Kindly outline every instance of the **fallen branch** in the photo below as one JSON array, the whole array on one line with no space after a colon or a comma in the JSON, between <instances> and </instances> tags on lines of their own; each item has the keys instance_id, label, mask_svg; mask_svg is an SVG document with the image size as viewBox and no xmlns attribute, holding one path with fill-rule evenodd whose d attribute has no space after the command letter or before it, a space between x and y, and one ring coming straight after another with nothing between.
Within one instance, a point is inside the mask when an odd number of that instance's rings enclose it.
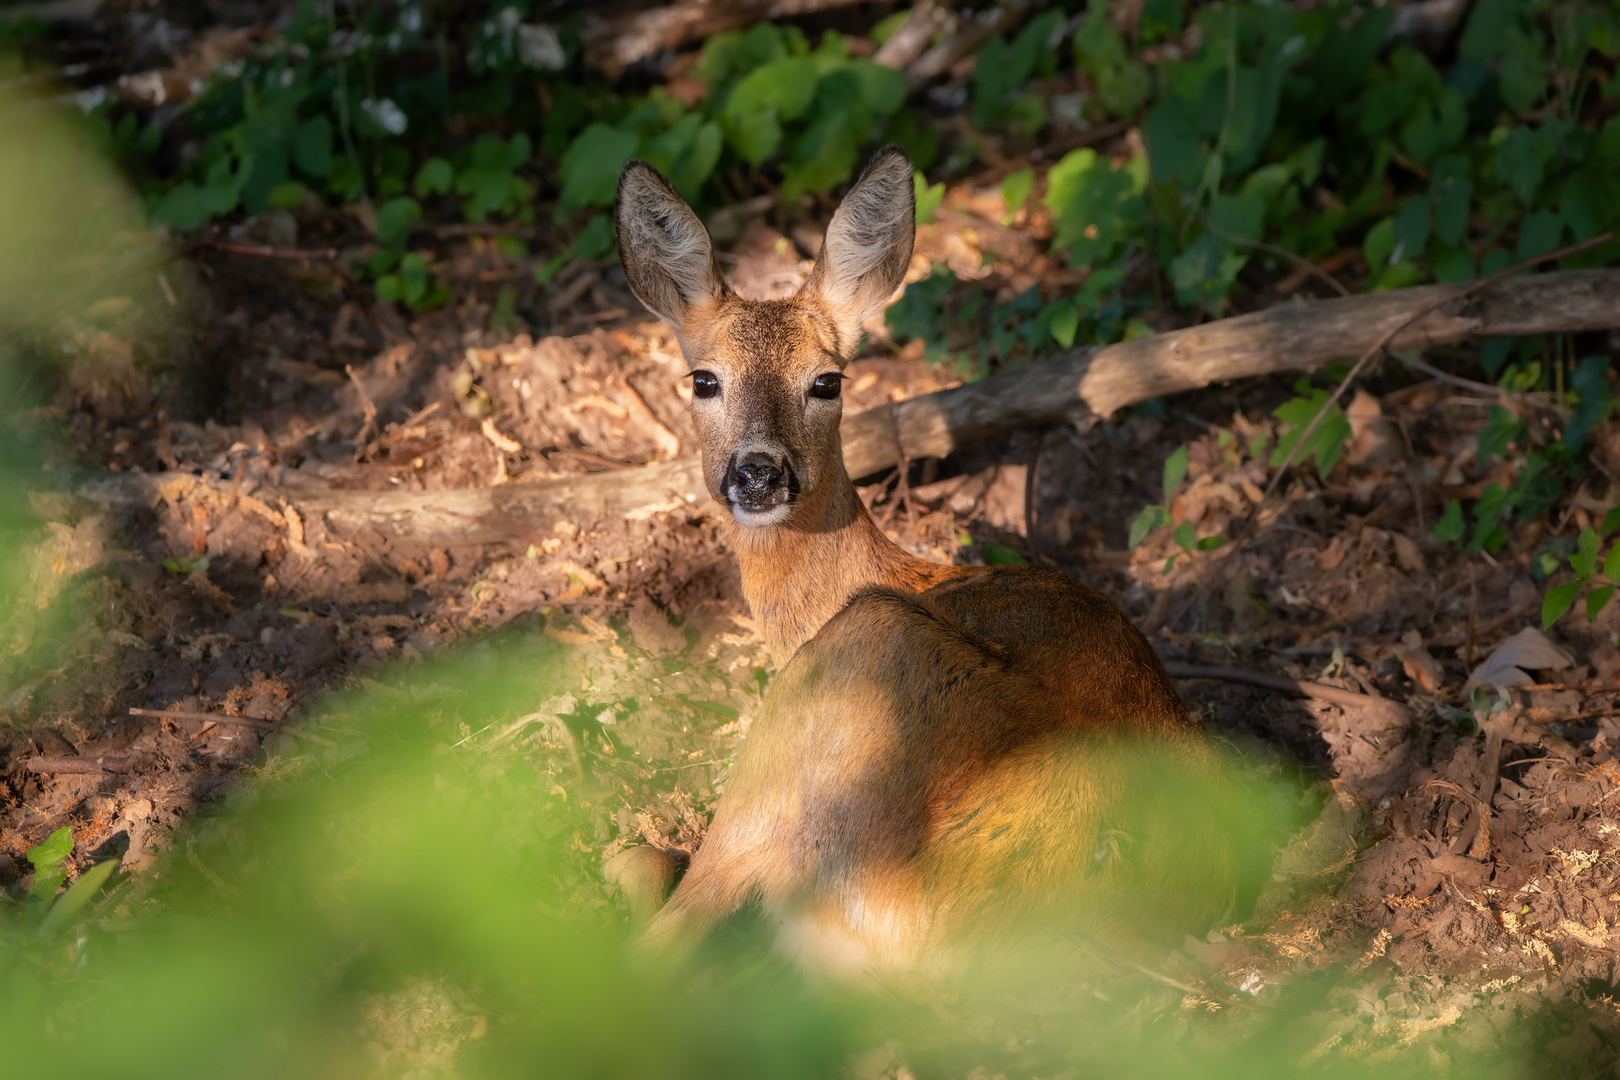
<instances>
[{"instance_id":1,"label":"fallen branch","mask_svg":"<svg viewBox=\"0 0 1620 1080\"><path fill-rule=\"evenodd\" d=\"M1205 679L1240 683L1325 701L1347 707L1387 711L1403 725L1411 718L1404 705L1393 700L1333 687L1318 683L1265 674L1227 666L1206 666L1167 662L1164 666L1171 677L1181 679Z\"/></svg>"},{"instance_id":2,"label":"fallen branch","mask_svg":"<svg viewBox=\"0 0 1620 1080\"><path fill-rule=\"evenodd\" d=\"M1478 339L1606 329L1620 326L1620 268L1529 275L1500 281L1467 298L1447 300L1451 286L1429 286L1312 302L1298 300L1267 310L1095 349L1082 349L1060 358L845 418L843 429L845 460L852 476L863 477L907 460L943 457L960 447L1013 431L1067 422L1088 426L1129 405L1229 380L1288 371L1309 371L1335 360L1358 357L1434 300L1445 301L1394 335L1388 348L1428 347Z\"/></svg>"},{"instance_id":3,"label":"fallen branch","mask_svg":"<svg viewBox=\"0 0 1620 1080\"><path fill-rule=\"evenodd\" d=\"M585 63L613 79L642 59L704 39L717 33L755 23L793 17L855 4L859 0L685 0L587 26L583 35Z\"/></svg>"},{"instance_id":4,"label":"fallen branch","mask_svg":"<svg viewBox=\"0 0 1620 1080\"><path fill-rule=\"evenodd\" d=\"M1296 300L1277 308L1100 348L1085 349L974 383L847 416L842 425L845 463L852 477L866 477L907 461L944 457L959 448L1011 432L1072 423L1086 428L1129 405L1223 381L1287 371L1308 371L1331 361L1357 356L1410 320L1388 343L1391 348L1425 347L1478 339L1606 329L1620 326L1620 268L1539 274L1502 280L1468 297L1448 300L1449 287L1431 286L1308 303ZM641 518L707 502L699 460L684 460L543 482L441 491L310 490L306 487L259 489L259 498L284 498L305 513L321 513L337 529L372 528L401 542L438 546L528 541L550 534L555 523ZM153 504L175 485L225 489L229 486L185 474L108 473L81 483L78 494L104 505L125 510ZM1413 322L1412 314L1438 300L1443 302Z\"/></svg>"},{"instance_id":5,"label":"fallen branch","mask_svg":"<svg viewBox=\"0 0 1620 1080\"><path fill-rule=\"evenodd\" d=\"M110 756L105 755L96 757L71 757L37 756L29 759L25 765L29 771L43 775L77 774L82 775L96 775L127 772L134 765L135 755Z\"/></svg>"},{"instance_id":6,"label":"fallen branch","mask_svg":"<svg viewBox=\"0 0 1620 1080\"><path fill-rule=\"evenodd\" d=\"M270 733L282 733L328 746L334 745L331 741L309 733L285 727L278 723L261 719L195 711L146 709L131 707L128 715L176 720L193 720L213 724L244 726Z\"/></svg>"}]
</instances>

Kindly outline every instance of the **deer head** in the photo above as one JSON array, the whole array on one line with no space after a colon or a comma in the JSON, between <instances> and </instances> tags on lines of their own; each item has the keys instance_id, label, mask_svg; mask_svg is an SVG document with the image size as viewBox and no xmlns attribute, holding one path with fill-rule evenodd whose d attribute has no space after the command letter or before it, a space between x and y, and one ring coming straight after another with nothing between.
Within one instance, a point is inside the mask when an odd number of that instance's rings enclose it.
<instances>
[{"instance_id":1,"label":"deer head","mask_svg":"<svg viewBox=\"0 0 1620 1080\"><path fill-rule=\"evenodd\" d=\"M915 213L911 162L897 147L881 149L835 212L813 271L799 294L784 300L754 302L736 297L721 276L711 240L698 217L658 172L645 162L633 159L620 174L616 212L621 262L630 287L648 308L673 326L691 371L693 397L691 411L701 444L708 491L744 527L763 527L818 519L833 489L850 484L842 463L840 436L842 371L859 345L863 322L883 305L903 279L912 253Z\"/></svg>"}]
</instances>

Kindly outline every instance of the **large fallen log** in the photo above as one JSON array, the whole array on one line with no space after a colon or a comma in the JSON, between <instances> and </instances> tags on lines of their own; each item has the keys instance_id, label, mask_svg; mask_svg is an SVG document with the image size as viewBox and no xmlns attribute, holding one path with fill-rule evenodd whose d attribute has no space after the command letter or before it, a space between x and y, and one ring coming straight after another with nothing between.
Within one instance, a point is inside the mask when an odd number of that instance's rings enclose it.
<instances>
[{"instance_id":1,"label":"large fallen log","mask_svg":"<svg viewBox=\"0 0 1620 1080\"><path fill-rule=\"evenodd\" d=\"M841 429L849 474L861 478L905 462L946 456L960 447L1008 433L1059 424L1089 426L1129 405L1227 380L1286 371L1308 371L1334 360L1356 357L1449 287L1432 286L1288 305L1111 346L1086 349L970 384L847 416ZM371 528L402 542L439 546L521 541L550 532L556 523L644 517L708 500L697 458L551 481L445 491L312 490L306 487L260 488L257 496L273 505L281 498L341 529ZM1401 350L1480 339L1620 328L1620 268L1540 274L1507 279L1433 312L1398 334L1391 347ZM119 474L102 474L80 485L77 493L106 506L126 508L159 499L173 485L206 484L223 493L230 482L211 483L187 474Z\"/></svg>"}]
</instances>

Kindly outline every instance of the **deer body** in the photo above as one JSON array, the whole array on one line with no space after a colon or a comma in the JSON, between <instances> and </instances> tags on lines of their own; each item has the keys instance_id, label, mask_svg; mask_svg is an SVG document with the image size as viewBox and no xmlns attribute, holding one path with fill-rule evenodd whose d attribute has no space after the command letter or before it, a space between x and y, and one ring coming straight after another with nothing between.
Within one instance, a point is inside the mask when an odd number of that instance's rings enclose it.
<instances>
[{"instance_id":1,"label":"deer body","mask_svg":"<svg viewBox=\"0 0 1620 1080\"><path fill-rule=\"evenodd\" d=\"M618 209L621 259L637 296L674 325L694 376L693 416L703 442L705 482L726 509L747 598L781 672L752 728L709 831L685 878L646 930L649 943L678 954L695 946L716 923L756 897L779 926L779 944L808 968L833 973L946 968L975 943L1038 937L1077 918L1099 932L1143 922L1146 908L1163 907L1158 924L1192 928L1231 902L1230 850L1184 802L1216 765L1153 651L1113 602L1051 570L941 566L913 557L885 538L868 514L842 464L838 386L863 322L898 286L910 259L914 216L910 162L892 148L880 153L833 217L816 269L798 297L768 302L741 301L726 290L701 222L649 166L632 161L621 178Z\"/></svg>"}]
</instances>

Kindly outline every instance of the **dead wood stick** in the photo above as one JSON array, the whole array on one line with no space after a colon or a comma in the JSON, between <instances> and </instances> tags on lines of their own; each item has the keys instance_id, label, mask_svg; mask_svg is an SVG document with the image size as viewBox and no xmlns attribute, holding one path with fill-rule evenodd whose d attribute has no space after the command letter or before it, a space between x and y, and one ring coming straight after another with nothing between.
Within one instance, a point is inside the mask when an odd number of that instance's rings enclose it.
<instances>
[{"instance_id":1,"label":"dead wood stick","mask_svg":"<svg viewBox=\"0 0 1620 1080\"><path fill-rule=\"evenodd\" d=\"M788 18L851 5L859 0L685 0L586 26L584 56L587 64L614 79L642 59L695 42L720 32L758 22Z\"/></svg>"},{"instance_id":2,"label":"dead wood stick","mask_svg":"<svg viewBox=\"0 0 1620 1080\"><path fill-rule=\"evenodd\" d=\"M1208 666L1166 662L1165 669L1172 678L1191 679L1206 679L1241 683L1326 701L1348 707L1384 710L1399 716L1403 723L1410 718L1405 707L1389 699L1328 686L1318 683L1265 674L1227 666Z\"/></svg>"},{"instance_id":3,"label":"dead wood stick","mask_svg":"<svg viewBox=\"0 0 1620 1080\"><path fill-rule=\"evenodd\" d=\"M191 720L249 727L267 732L280 732L328 746L334 745L331 741L300 730L284 727L280 723L254 718L181 710L157 710L131 707L128 713L133 716L150 717L177 720Z\"/></svg>"},{"instance_id":4,"label":"dead wood stick","mask_svg":"<svg viewBox=\"0 0 1620 1080\"><path fill-rule=\"evenodd\" d=\"M64 774L97 775L111 772L119 773L128 771L134 763L135 755L107 756L73 757L37 756L29 759L26 763L27 770L41 775Z\"/></svg>"},{"instance_id":5,"label":"dead wood stick","mask_svg":"<svg viewBox=\"0 0 1620 1080\"><path fill-rule=\"evenodd\" d=\"M1013 431L1068 422L1088 426L1129 405L1233 379L1316 368L1332 361L1357 357L1438 299L1439 305L1395 334L1386 346L1399 349L1491 338L1604 329L1620 326L1620 268L1546 273L1498 281L1469 297L1452 300L1449 286L1428 286L1312 302L1298 300L1267 310L1095 349L1085 349L976 382L845 417L842 430L846 467L858 479L892 466L903 457L912 460L946 456L957 448Z\"/></svg>"},{"instance_id":6,"label":"dead wood stick","mask_svg":"<svg viewBox=\"0 0 1620 1080\"><path fill-rule=\"evenodd\" d=\"M1447 300L1448 287L1431 286L1313 302L1294 301L1272 309L1100 348L1086 349L973 383L846 416L841 429L846 467L853 478L870 476L901 463L946 456L959 448L1015 431L1072 423L1087 427L1132 404L1232 379L1315 368L1337 359L1358 356L1437 298L1441 304L1393 336L1391 348L1421 347L1486 338L1609 329L1620 325L1620 268L1548 273L1501 280L1466 298ZM699 460L691 459L540 482L441 491L269 490L307 513L324 514L329 525L346 530L369 527L400 542L439 546L525 541L550 531L556 523L639 518L708 502ZM111 508L130 510L152 505L166 491L173 495L221 487L189 473L104 473L80 483L78 494Z\"/></svg>"},{"instance_id":7,"label":"dead wood stick","mask_svg":"<svg viewBox=\"0 0 1620 1080\"><path fill-rule=\"evenodd\" d=\"M1301 448L1305 447L1310 436L1367 363L1392 345L1393 340L1409 326L1448 303L1458 303L1500 281L1538 265L1574 254L1606 242L1613 237L1611 232L1606 232L1590 239L1544 255L1525 260L1478 281L1464 285L1427 301L1367 348L1293 442L1264 492L1258 509L1274 491Z\"/></svg>"}]
</instances>

